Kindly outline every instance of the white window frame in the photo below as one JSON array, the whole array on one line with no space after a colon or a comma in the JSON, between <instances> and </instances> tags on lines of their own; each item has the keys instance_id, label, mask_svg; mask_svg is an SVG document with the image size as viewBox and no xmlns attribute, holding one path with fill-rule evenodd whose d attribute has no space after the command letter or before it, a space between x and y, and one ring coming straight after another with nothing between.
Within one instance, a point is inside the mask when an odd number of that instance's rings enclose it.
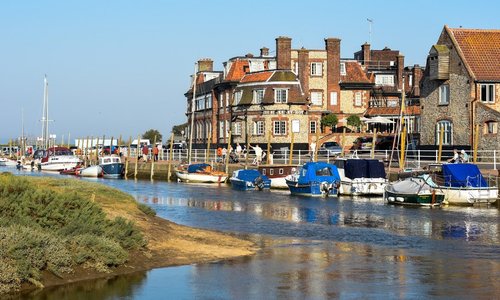
<instances>
[{"instance_id":1,"label":"white window frame","mask_svg":"<svg viewBox=\"0 0 500 300\"><path fill-rule=\"evenodd\" d=\"M265 131L265 125L263 120L258 120L253 122L253 135L259 136L263 136Z\"/></svg>"},{"instance_id":2,"label":"white window frame","mask_svg":"<svg viewBox=\"0 0 500 300\"><path fill-rule=\"evenodd\" d=\"M447 84L441 84L443 85L439 86L439 94L438 105L448 105L450 102L450 86Z\"/></svg>"},{"instance_id":3,"label":"white window frame","mask_svg":"<svg viewBox=\"0 0 500 300\"><path fill-rule=\"evenodd\" d=\"M312 106L313 105L321 106L323 102L323 93L319 91L314 91L310 93L310 98Z\"/></svg>"},{"instance_id":4,"label":"white window frame","mask_svg":"<svg viewBox=\"0 0 500 300\"><path fill-rule=\"evenodd\" d=\"M354 97L354 106L362 106L362 93L360 92L355 92Z\"/></svg>"},{"instance_id":5,"label":"white window frame","mask_svg":"<svg viewBox=\"0 0 500 300\"><path fill-rule=\"evenodd\" d=\"M234 92L234 100L233 105L238 105L241 100L242 96L242 91L236 91L238 92Z\"/></svg>"},{"instance_id":6,"label":"white window frame","mask_svg":"<svg viewBox=\"0 0 500 300\"><path fill-rule=\"evenodd\" d=\"M280 88L274 90L274 97L275 103L287 103L288 101L288 89L280 89ZM284 96L284 100L283 98Z\"/></svg>"},{"instance_id":7,"label":"white window frame","mask_svg":"<svg viewBox=\"0 0 500 300\"><path fill-rule=\"evenodd\" d=\"M394 86L394 75L390 74L376 74L375 77L375 84L378 86Z\"/></svg>"},{"instance_id":8,"label":"white window frame","mask_svg":"<svg viewBox=\"0 0 500 300\"><path fill-rule=\"evenodd\" d=\"M323 63L321 62L311 62L310 67L310 75L313 76L322 76L323 74L322 69L323 71Z\"/></svg>"},{"instance_id":9,"label":"white window frame","mask_svg":"<svg viewBox=\"0 0 500 300\"><path fill-rule=\"evenodd\" d=\"M346 64L343 62L341 62L340 65L340 75L345 76L346 74Z\"/></svg>"},{"instance_id":10,"label":"white window frame","mask_svg":"<svg viewBox=\"0 0 500 300\"><path fill-rule=\"evenodd\" d=\"M453 145L453 123L452 123L448 120L442 120L436 123L435 138L435 145L439 145L439 140L440 130L442 126L444 128L443 135L443 145Z\"/></svg>"},{"instance_id":11,"label":"white window frame","mask_svg":"<svg viewBox=\"0 0 500 300\"><path fill-rule=\"evenodd\" d=\"M338 96L337 92L331 92L330 95L330 105L338 105Z\"/></svg>"},{"instance_id":12,"label":"white window frame","mask_svg":"<svg viewBox=\"0 0 500 300\"><path fill-rule=\"evenodd\" d=\"M495 84L480 84L480 98L483 103L494 103L495 101ZM484 88L484 92L483 90Z\"/></svg>"},{"instance_id":13,"label":"white window frame","mask_svg":"<svg viewBox=\"0 0 500 300\"><path fill-rule=\"evenodd\" d=\"M285 136L287 133L287 121L281 120L277 121L273 121L273 135L278 136Z\"/></svg>"},{"instance_id":14,"label":"white window frame","mask_svg":"<svg viewBox=\"0 0 500 300\"><path fill-rule=\"evenodd\" d=\"M241 136L242 130L242 126L241 122L234 122L233 125L233 130L232 135L236 135Z\"/></svg>"},{"instance_id":15,"label":"white window frame","mask_svg":"<svg viewBox=\"0 0 500 300\"><path fill-rule=\"evenodd\" d=\"M253 91L253 103L256 104L261 104L264 98L265 89L256 89L254 90Z\"/></svg>"},{"instance_id":16,"label":"white window frame","mask_svg":"<svg viewBox=\"0 0 500 300\"><path fill-rule=\"evenodd\" d=\"M315 121L310 121L309 124L309 133L314 134L316 133L317 127L317 121L313 120Z\"/></svg>"}]
</instances>

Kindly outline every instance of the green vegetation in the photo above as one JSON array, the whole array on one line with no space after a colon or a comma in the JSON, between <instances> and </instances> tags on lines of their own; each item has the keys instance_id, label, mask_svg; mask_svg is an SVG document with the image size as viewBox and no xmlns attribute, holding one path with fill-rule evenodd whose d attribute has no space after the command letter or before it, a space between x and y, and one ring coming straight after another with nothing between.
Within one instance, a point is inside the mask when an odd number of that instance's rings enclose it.
<instances>
[{"instance_id":1,"label":"green vegetation","mask_svg":"<svg viewBox=\"0 0 500 300\"><path fill-rule=\"evenodd\" d=\"M330 127L332 128L337 125L338 121L338 119L337 115L333 114L329 114L321 118L321 125L324 127Z\"/></svg>"},{"instance_id":2,"label":"green vegetation","mask_svg":"<svg viewBox=\"0 0 500 300\"><path fill-rule=\"evenodd\" d=\"M145 204L142 203L138 203L138 207L140 211L141 211L147 215L151 216L155 216L156 215L156 211L149 206Z\"/></svg>"},{"instance_id":3,"label":"green vegetation","mask_svg":"<svg viewBox=\"0 0 500 300\"><path fill-rule=\"evenodd\" d=\"M185 123L173 126L172 131L175 135L181 135L187 130L187 126L188 126L187 122Z\"/></svg>"},{"instance_id":4,"label":"green vegetation","mask_svg":"<svg viewBox=\"0 0 500 300\"><path fill-rule=\"evenodd\" d=\"M149 139L151 143L153 143L155 139L156 136L156 142L162 141L162 137L161 133L157 130L153 129L150 129L146 131L142 136L143 139Z\"/></svg>"},{"instance_id":5,"label":"green vegetation","mask_svg":"<svg viewBox=\"0 0 500 300\"><path fill-rule=\"evenodd\" d=\"M347 119L347 125L352 127L357 128L361 125L361 121L359 116L355 115L350 115Z\"/></svg>"},{"instance_id":6,"label":"green vegetation","mask_svg":"<svg viewBox=\"0 0 500 300\"><path fill-rule=\"evenodd\" d=\"M144 247L146 242L142 234L132 222L122 217L108 219L103 209L106 205L135 205L128 195L110 188L73 180L40 179L17 177L4 172L0 177L0 266L0 294L11 291L18 290L23 282L28 282L41 287L41 271L48 271L60 277L65 273L69 273L78 265L106 273L109 268L123 264L128 258L128 251Z\"/></svg>"}]
</instances>

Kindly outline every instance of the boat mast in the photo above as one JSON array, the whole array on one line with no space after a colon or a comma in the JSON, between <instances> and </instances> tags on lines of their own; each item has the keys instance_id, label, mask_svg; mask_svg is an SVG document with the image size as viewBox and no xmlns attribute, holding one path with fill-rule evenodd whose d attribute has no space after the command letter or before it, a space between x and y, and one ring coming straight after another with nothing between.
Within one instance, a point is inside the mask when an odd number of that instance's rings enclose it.
<instances>
[{"instance_id":1,"label":"boat mast","mask_svg":"<svg viewBox=\"0 0 500 300\"><path fill-rule=\"evenodd\" d=\"M24 108L22 108L22 125L21 142L21 155L24 156L25 154L25 147L26 149L24 134Z\"/></svg>"},{"instance_id":2,"label":"boat mast","mask_svg":"<svg viewBox=\"0 0 500 300\"><path fill-rule=\"evenodd\" d=\"M196 86L197 82L196 78L197 72L197 63L195 63L193 79L193 93L191 105L191 119L189 132L190 136L189 137L188 158L188 164L191 164L192 160L192 142L193 136L194 118L196 95Z\"/></svg>"},{"instance_id":3,"label":"boat mast","mask_svg":"<svg viewBox=\"0 0 500 300\"><path fill-rule=\"evenodd\" d=\"M44 97L43 106L42 121L41 119L42 125L42 146L44 149L48 149L49 139L48 132L49 134L48 121L48 83L46 75L44 77Z\"/></svg>"}]
</instances>

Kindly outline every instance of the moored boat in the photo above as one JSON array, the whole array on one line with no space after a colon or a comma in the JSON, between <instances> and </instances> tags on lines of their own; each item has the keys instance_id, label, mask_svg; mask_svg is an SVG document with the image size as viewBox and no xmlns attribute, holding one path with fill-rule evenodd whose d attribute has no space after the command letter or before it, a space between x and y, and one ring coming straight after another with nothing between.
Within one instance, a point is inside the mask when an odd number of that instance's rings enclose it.
<instances>
[{"instance_id":1,"label":"moored boat","mask_svg":"<svg viewBox=\"0 0 500 300\"><path fill-rule=\"evenodd\" d=\"M307 162L295 173L286 177L286 182L292 195L319 196L338 196L338 189L340 182L340 177L336 166L335 165L323 162Z\"/></svg>"},{"instance_id":2,"label":"moored boat","mask_svg":"<svg viewBox=\"0 0 500 300\"><path fill-rule=\"evenodd\" d=\"M351 159L336 159L333 163L337 166L341 180L340 194L357 196L360 195L383 195L384 189L388 182L386 175L384 164L380 161L375 159L360 159L355 158Z\"/></svg>"},{"instance_id":3,"label":"moored boat","mask_svg":"<svg viewBox=\"0 0 500 300\"><path fill-rule=\"evenodd\" d=\"M237 170L233 172L232 176L229 180L233 189L246 191L247 190L259 190L270 189L271 185L271 180L266 176L261 174L259 171L252 169L247 170L241 169L242 170Z\"/></svg>"},{"instance_id":4,"label":"moored boat","mask_svg":"<svg viewBox=\"0 0 500 300\"><path fill-rule=\"evenodd\" d=\"M438 206L443 203L445 195L439 188L432 187L427 181L429 180L429 175L424 175L421 177L411 177L391 183L385 186L384 191L384 199L387 203L392 204L416 206Z\"/></svg>"},{"instance_id":5,"label":"moored boat","mask_svg":"<svg viewBox=\"0 0 500 300\"><path fill-rule=\"evenodd\" d=\"M68 169L72 169L81 163L81 160L77 157L73 155L72 151L65 147L52 147L46 150L41 149L34 152L34 159L37 160L40 170L45 171L57 171L57 172Z\"/></svg>"},{"instance_id":6,"label":"moored boat","mask_svg":"<svg viewBox=\"0 0 500 300\"><path fill-rule=\"evenodd\" d=\"M496 203L498 196L498 187L489 185L486 179L481 173L477 165L470 163L448 163L444 164L429 164L429 170L432 176L430 180L431 186L436 187L443 191L447 203L455 205L472 205L478 203Z\"/></svg>"},{"instance_id":7,"label":"moored boat","mask_svg":"<svg viewBox=\"0 0 500 300\"><path fill-rule=\"evenodd\" d=\"M103 177L106 178L119 178L124 176L124 163L121 162L121 158L117 155L107 155L109 156L100 157L99 160L99 165L102 169Z\"/></svg>"},{"instance_id":8,"label":"moored boat","mask_svg":"<svg viewBox=\"0 0 500 300\"><path fill-rule=\"evenodd\" d=\"M261 174L267 176L271 181L271 189L288 189L288 185L286 183L285 177L292 174L296 171L297 167L296 165L280 164L270 164L266 165L259 165L258 170Z\"/></svg>"},{"instance_id":9,"label":"moored boat","mask_svg":"<svg viewBox=\"0 0 500 300\"><path fill-rule=\"evenodd\" d=\"M78 169L77 168L76 175L77 175L81 177L91 177L95 178L100 177L103 175L103 170L101 166L97 165L92 165L94 166L89 166L84 168Z\"/></svg>"},{"instance_id":10,"label":"moored boat","mask_svg":"<svg viewBox=\"0 0 500 300\"><path fill-rule=\"evenodd\" d=\"M175 172L179 180L183 182L196 183L220 183L225 182L227 178L227 174L223 172L213 170L211 165L204 163L199 163L197 164L191 164L186 166L182 165L177 168Z\"/></svg>"}]
</instances>

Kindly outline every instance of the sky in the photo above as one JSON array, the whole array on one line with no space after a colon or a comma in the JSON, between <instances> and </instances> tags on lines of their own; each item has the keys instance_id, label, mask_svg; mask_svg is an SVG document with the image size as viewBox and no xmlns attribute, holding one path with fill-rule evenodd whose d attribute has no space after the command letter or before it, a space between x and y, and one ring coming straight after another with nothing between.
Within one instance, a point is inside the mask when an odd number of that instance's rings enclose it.
<instances>
[{"instance_id":1,"label":"sky","mask_svg":"<svg viewBox=\"0 0 500 300\"><path fill-rule=\"evenodd\" d=\"M249 1L195 0L170 1L90 0L81 1L49 0L1 0L0 8L0 144L20 136L24 125L24 133L31 136L41 136L44 80L46 74L49 84L49 104L50 134L56 134L58 141L90 136L136 137L149 129L156 129L165 136L170 136L172 126L186 122L186 99L184 94L188 89L195 62L202 58L214 59L214 70L222 70L223 62L233 57L252 53L259 56L259 49L265 46L275 55L275 37L284 36L292 37L292 48L324 49L324 39L330 37L341 38L341 58L351 58L364 42L371 41L371 49L390 48L400 50L405 57L405 65L419 64L424 67L429 49L437 40L444 26L469 28L500 29L500 2L482 0L424 1L348 1L326 0ZM370 23L366 20L371 18L371 40L369 31Z\"/></svg>"}]
</instances>

